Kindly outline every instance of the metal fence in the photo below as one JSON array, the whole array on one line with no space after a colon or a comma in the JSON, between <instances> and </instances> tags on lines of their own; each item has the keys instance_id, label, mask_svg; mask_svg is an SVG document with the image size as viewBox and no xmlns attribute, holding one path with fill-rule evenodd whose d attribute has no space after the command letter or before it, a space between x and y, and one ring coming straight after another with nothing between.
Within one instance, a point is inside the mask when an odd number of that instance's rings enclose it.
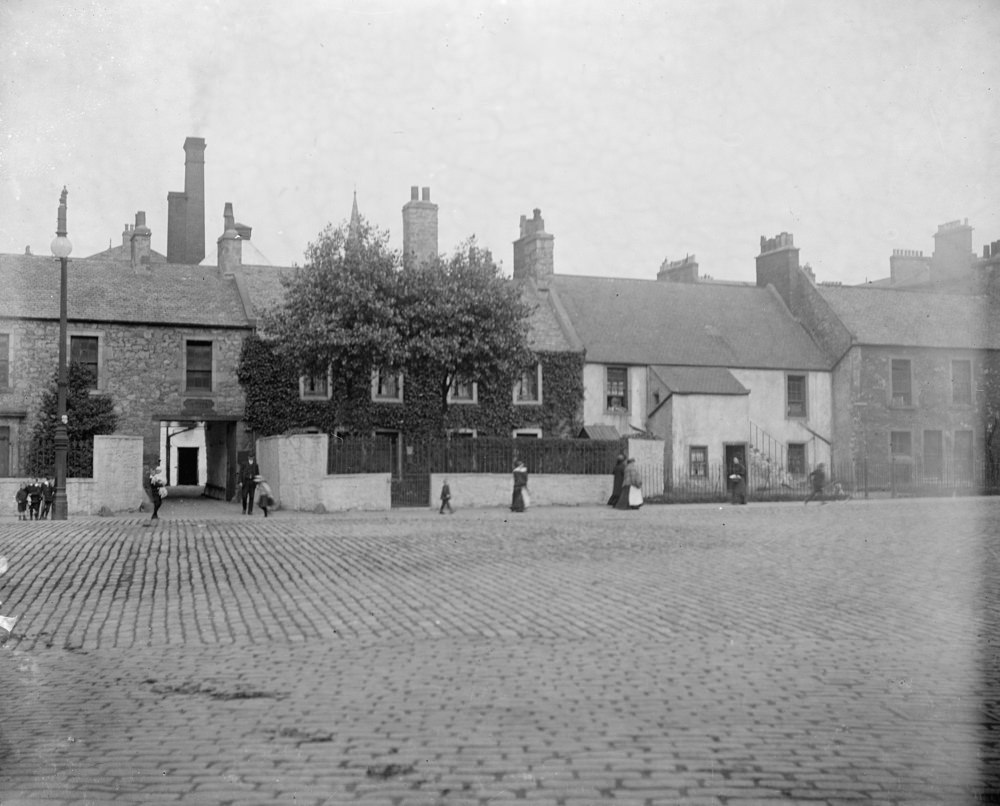
<instances>
[{"instance_id":1,"label":"metal fence","mask_svg":"<svg viewBox=\"0 0 1000 806\"><path fill-rule=\"evenodd\" d=\"M914 462L897 461L888 463L846 462L827 469L824 496L828 497L905 496L924 496L978 493L997 489L999 479L992 478L984 463L972 469L943 468L930 473ZM675 467L663 496L666 500L676 502L717 501L726 500L732 494L728 471L720 462L706 466L703 474L692 476L690 466ZM747 471L747 487L749 496L756 500L802 500L812 491L808 474L789 474L782 468L752 462Z\"/></svg>"},{"instance_id":2,"label":"metal fence","mask_svg":"<svg viewBox=\"0 0 1000 806\"><path fill-rule=\"evenodd\" d=\"M517 459L523 461L530 473L611 475L617 455L625 451L625 443L621 441L549 438L460 438L408 441L401 437L401 442L391 438L331 438L329 447L328 474L390 472L396 475L404 470L431 473L510 473Z\"/></svg>"}]
</instances>

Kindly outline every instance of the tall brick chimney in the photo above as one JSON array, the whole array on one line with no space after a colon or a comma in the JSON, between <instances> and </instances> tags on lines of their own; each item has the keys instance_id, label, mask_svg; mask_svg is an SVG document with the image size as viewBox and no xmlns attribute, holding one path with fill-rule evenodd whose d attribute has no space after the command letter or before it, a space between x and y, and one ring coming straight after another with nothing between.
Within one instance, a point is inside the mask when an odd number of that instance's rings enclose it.
<instances>
[{"instance_id":1,"label":"tall brick chimney","mask_svg":"<svg viewBox=\"0 0 1000 806\"><path fill-rule=\"evenodd\" d=\"M953 276L969 270L974 256L972 248L972 227L968 225L968 218L964 222L957 220L940 225L934 235L935 245L931 261L932 280L939 279L943 276Z\"/></svg>"},{"instance_id":2,"label":"tall brick chimney","mask_svg":"<svg viewBox=\"0 0 1000 806\"><path fill-rule=\"evenodd\" d=\"M513 279L532 278L536 280L542 280L554 274L554 235L546 233L540 209L535 207L532 219L528 219L524 214L520 218L520 238L513 243Z\"/></svg>"},{"instance_id":3,"label":"tall brick chimney","mask_svg":"<svg viewBox=\"0 0 1000 806\"><path fill-rule=\"evenodd\" d=\"M131 232L130 244L131 256L131 262L134 269L148 269L151 251L151 231L146 225L146 215L144 211L138 211L135 216L135 225Z\"/></svg>"},{"instance_id":4,"label":"tall brick chimney","mask_svg":"<svg viewBox=\"0 0 1000 806\"><path fill-rule=\"evenodd\" d=\"M185 188L183 192L172 191L168 193L168 213L167 262L195 265L205 259L205 206L204 183L204 155L206 146L204 138L188 137L185 141Z\"/></svg>"},{"instance_id":5,"label":"tall brick chimney","mask_svg":"<svg viewBox=\"0 0 1000 806\"><path fill-rule=\"evenodd\" d=\"M756 284L761 287L773 285L788 307L794 312L799 283L808 281L799 267L799 249L794 246L792 234L783 232L772 238L760 237L760 253L756 259Z\"/></svg>"},{"instance_id":6,"label":"tall brick chimney","mask_svg":"<svg viewBox=\"0 0 1000 806\"><path fill-rule=\"evenodd\" d=\"M411 186L411 199L402 207L403 227L403 258L405 266L419 265L434 260L438 255L438 205L431 203L429 186L422 188L422 196L418 199L418 186Z\"/></svg>"},{"instance_id":7,"label":"tall brick chimney","mask_svg":"<svg viewBox=\"0 0 1000 806\"><path fill-rule=\"evenodd\" d=\"M234 216L232 203L226 201L224 209L224 231L217 241L217 262L219 274L231 274L242 265L242 240L238 231Z\"/></svg>"}]
</instances>

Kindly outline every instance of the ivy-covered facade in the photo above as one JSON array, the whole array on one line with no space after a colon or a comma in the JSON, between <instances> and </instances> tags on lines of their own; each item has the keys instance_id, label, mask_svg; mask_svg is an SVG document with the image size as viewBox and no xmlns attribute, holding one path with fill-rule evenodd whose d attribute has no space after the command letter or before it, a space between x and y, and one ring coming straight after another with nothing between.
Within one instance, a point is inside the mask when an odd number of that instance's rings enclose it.
<instances>
[{"instance_id":1,"label":"ivy-covered facade","mask_svg":"<svg viewBox=\"0 0 1000 806\"><path fill-rule=\"evenodd\" d=\"M434 383L413 373L402 378L397 400L380 400L372 381L373 366L359 367L350 377L328 378L318 392L306 388L296 369L280 357L266 340L255 334L245 339L236 374L246 396L245 421L248 429L260 437L305 430L367 437L382 431L392 431L416 437L428 437L441 433L440 398ZM486 384L476 384L475 400L449 403L443 425L448 433L472 433L478 436L510 436L518 432L547 437L575 437L582 427L583 353L570 351L535 351L540 368L536 402L515 402L514 388L491 388Z\"/></svg>"}]
</instances>

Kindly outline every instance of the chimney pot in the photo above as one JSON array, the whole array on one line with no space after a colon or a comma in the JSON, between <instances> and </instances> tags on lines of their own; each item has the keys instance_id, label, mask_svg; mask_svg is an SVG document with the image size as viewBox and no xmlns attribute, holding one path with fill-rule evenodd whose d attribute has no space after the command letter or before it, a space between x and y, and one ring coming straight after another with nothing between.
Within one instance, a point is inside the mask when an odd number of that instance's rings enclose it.
<instances>
[{"instance_id":1,"label":"chimney pot","mask_svg":"<svg viewBox=\"0 0 1000 806\"><path fill-rule=\"evenodd\" d=\"M422 201L426 202L430 202L430 187L422 187Z\"/></svg>"},{"instance_id":2,"label":"chimney pot","mask_svg":"<svg viewBox=\"0 0 1000 806\"><path fill-rule=\"evenodd\" d=\"M411 201L419 201L419 186L411 186Z\"/></svg>"}]
</instances>

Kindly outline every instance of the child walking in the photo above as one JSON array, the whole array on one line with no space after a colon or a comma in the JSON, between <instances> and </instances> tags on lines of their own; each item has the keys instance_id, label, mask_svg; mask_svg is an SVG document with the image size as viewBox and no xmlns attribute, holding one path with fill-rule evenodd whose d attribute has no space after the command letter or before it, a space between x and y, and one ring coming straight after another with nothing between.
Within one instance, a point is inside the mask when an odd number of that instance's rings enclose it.
<instances>
[{"instance_id":1,"label":"child walking","mask_svg":"<svg viewBox=\"0 0 1000 806\"><path fill-rule=\"evenodd\" d=\"M441 500L441 506L439 510L439 514L444 514L446 508L450 514L454 514L454 510L452 508L450 503L451 497L450 487L447 479L445 479L442 487L440 496Z\"/></svg>"}]
</instances>

